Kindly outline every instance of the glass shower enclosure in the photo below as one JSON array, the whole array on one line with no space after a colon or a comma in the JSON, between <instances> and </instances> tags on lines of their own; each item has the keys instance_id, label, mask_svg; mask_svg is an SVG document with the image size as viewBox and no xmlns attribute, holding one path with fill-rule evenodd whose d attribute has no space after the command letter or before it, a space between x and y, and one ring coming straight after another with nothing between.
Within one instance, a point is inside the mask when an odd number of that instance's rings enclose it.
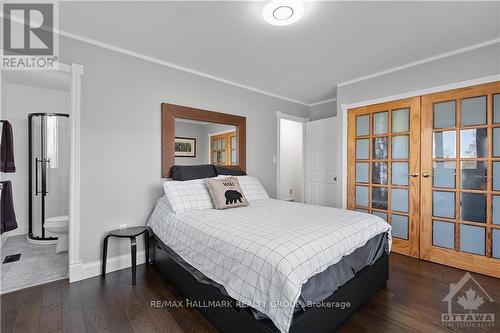
<instances>
[{"instance_id":1,"label":"glass shower enclosure","mask_svg":"<svg viewBox=\"0 0 500 333\"><path fill-rule=\"evenodd\" d=\"M45 231L44 224L47 218L69 214L69 191L70 157L70 138L69 133L70 127L69 114L57 113L29 113L28 118L28 161L29 211L29 226L28 241L39 243L54 243L58 238Z\"/></svg>"}]
</instances>

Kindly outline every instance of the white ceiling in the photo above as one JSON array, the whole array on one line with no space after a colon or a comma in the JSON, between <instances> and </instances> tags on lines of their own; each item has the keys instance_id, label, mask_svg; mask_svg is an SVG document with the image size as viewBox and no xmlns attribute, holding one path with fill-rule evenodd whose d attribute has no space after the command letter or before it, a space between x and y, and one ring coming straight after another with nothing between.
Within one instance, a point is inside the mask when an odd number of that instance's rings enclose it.
<instances>
[{"instance_id":1,"label":"white ceiling","mask_svg":"<svg viewBox=\"0 0 500 333\"><path fill-rule=\"evenodd\" d=\"M304 15L300 22L290 26L278 27L265 23L262 16L263 2L93 2L60 2L60 29L197 71L309 104L336 97L336 84L500 37L500 2L306 2Z\"/></svg>"}]
</instances>

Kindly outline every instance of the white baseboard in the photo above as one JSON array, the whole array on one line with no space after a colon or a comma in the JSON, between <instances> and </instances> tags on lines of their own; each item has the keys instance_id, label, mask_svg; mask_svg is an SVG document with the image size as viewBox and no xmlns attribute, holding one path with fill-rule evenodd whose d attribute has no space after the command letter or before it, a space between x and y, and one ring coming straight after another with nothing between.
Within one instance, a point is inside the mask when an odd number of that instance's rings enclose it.
<instances>
[{"instance_id":1,"label":"white baseboard","mask_svg":"<svg viewBox=\"0 0 500 333\"><path fill-rule=\"evenodd\" d=\"M24 235L26 236L27 234L24 228L18 228L16 229L2 234L0 238L0 247L3 246L8 239L10 237L22 235Z\"/></svg>"},{"instance_id":2,"label":"white baseboard","mask_svg":"<svg viewBox=\"0 0 500 333\"><path fill-rule=\"evenodd\" d=\"M97 260L92 262L82 263L74 263L69 265L70 275L70 282L73 282L101 275L102 264L102 260ZM130 253L124 255L112 257L108 257L106 267L106 273L108 273L119 270L131 267L131 257ZM137 251L137 265L145 263L145 250Z\"/></svg>"}]
</instances>

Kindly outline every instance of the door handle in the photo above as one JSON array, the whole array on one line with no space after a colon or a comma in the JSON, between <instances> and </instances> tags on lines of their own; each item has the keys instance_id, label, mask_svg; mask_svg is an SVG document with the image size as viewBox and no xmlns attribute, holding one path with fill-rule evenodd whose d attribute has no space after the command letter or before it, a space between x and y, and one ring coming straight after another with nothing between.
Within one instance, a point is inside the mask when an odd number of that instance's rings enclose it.
<instances>
[{"instance_id":1,"label":"door handle","mask_svg":"<svg viewBox=\"0 0 500 333\"><path fill-rule=\"evenodd\" d=\"M431 173L429 172L425 172L421 175L425 178L427 178L431 176Z\"/></svg>"},{"instance_id":2,"label":"door handle","mask_svg":"<svg viewBox=\"0 0 500 333\"><path fill-rule=\"evenodd\" d=\"M42 163L43 168L44 166L45 178L45 188L41 190L45 193L42 194L46 196L48 193L47 186L48 188L48 175L50 159L44 159L44 163Z\"/></svg>"},{"instance_id":3,"label":"door handle","mask_svg":"<svg viewBox=\"0 0 500 333\"><path fill-rule=\"evenodd\" d=\"M39 190L39 171L38 164L43 162L41 161L43 160L36 158L35 159L35 196L37 196L40 194L42 194L42 191Z\"/></svg>"},{"instance_id":4,"label":"door handle","mask_svg":"<svg viewBox=\"0 0 500 333\"><path fill-rule=\"evenodd\" d=\"M414 178L418 177L419 175L419 173L417 172L413 173L411 173L408 175Z\"/></svg>"}]
</instances>

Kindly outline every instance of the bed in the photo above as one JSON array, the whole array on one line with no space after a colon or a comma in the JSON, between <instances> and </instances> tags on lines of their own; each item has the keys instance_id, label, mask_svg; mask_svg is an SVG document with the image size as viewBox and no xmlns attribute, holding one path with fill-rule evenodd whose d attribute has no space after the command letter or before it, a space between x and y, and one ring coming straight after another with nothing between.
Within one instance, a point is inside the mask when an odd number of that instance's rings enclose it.
<instances>
[{"instance_id":1,"label":"bed","mask_svg":"<svg viewBox=\"0 0 500 333\"><path fill-rule=\"evenodd\" d=\"M369 214L270 199L257 179L243 175L239 179L242 191L250 203L247 207L218 210L210 207L203 189L203 180L192 180L188 182L165 182L165 196L159 199L148 223L152 231L153 261L200 310L222 332L332 332L375 293L385 287L388 276L388 256L391 244L390 225L378 217Z\"/></svg>"}]
</instances>

